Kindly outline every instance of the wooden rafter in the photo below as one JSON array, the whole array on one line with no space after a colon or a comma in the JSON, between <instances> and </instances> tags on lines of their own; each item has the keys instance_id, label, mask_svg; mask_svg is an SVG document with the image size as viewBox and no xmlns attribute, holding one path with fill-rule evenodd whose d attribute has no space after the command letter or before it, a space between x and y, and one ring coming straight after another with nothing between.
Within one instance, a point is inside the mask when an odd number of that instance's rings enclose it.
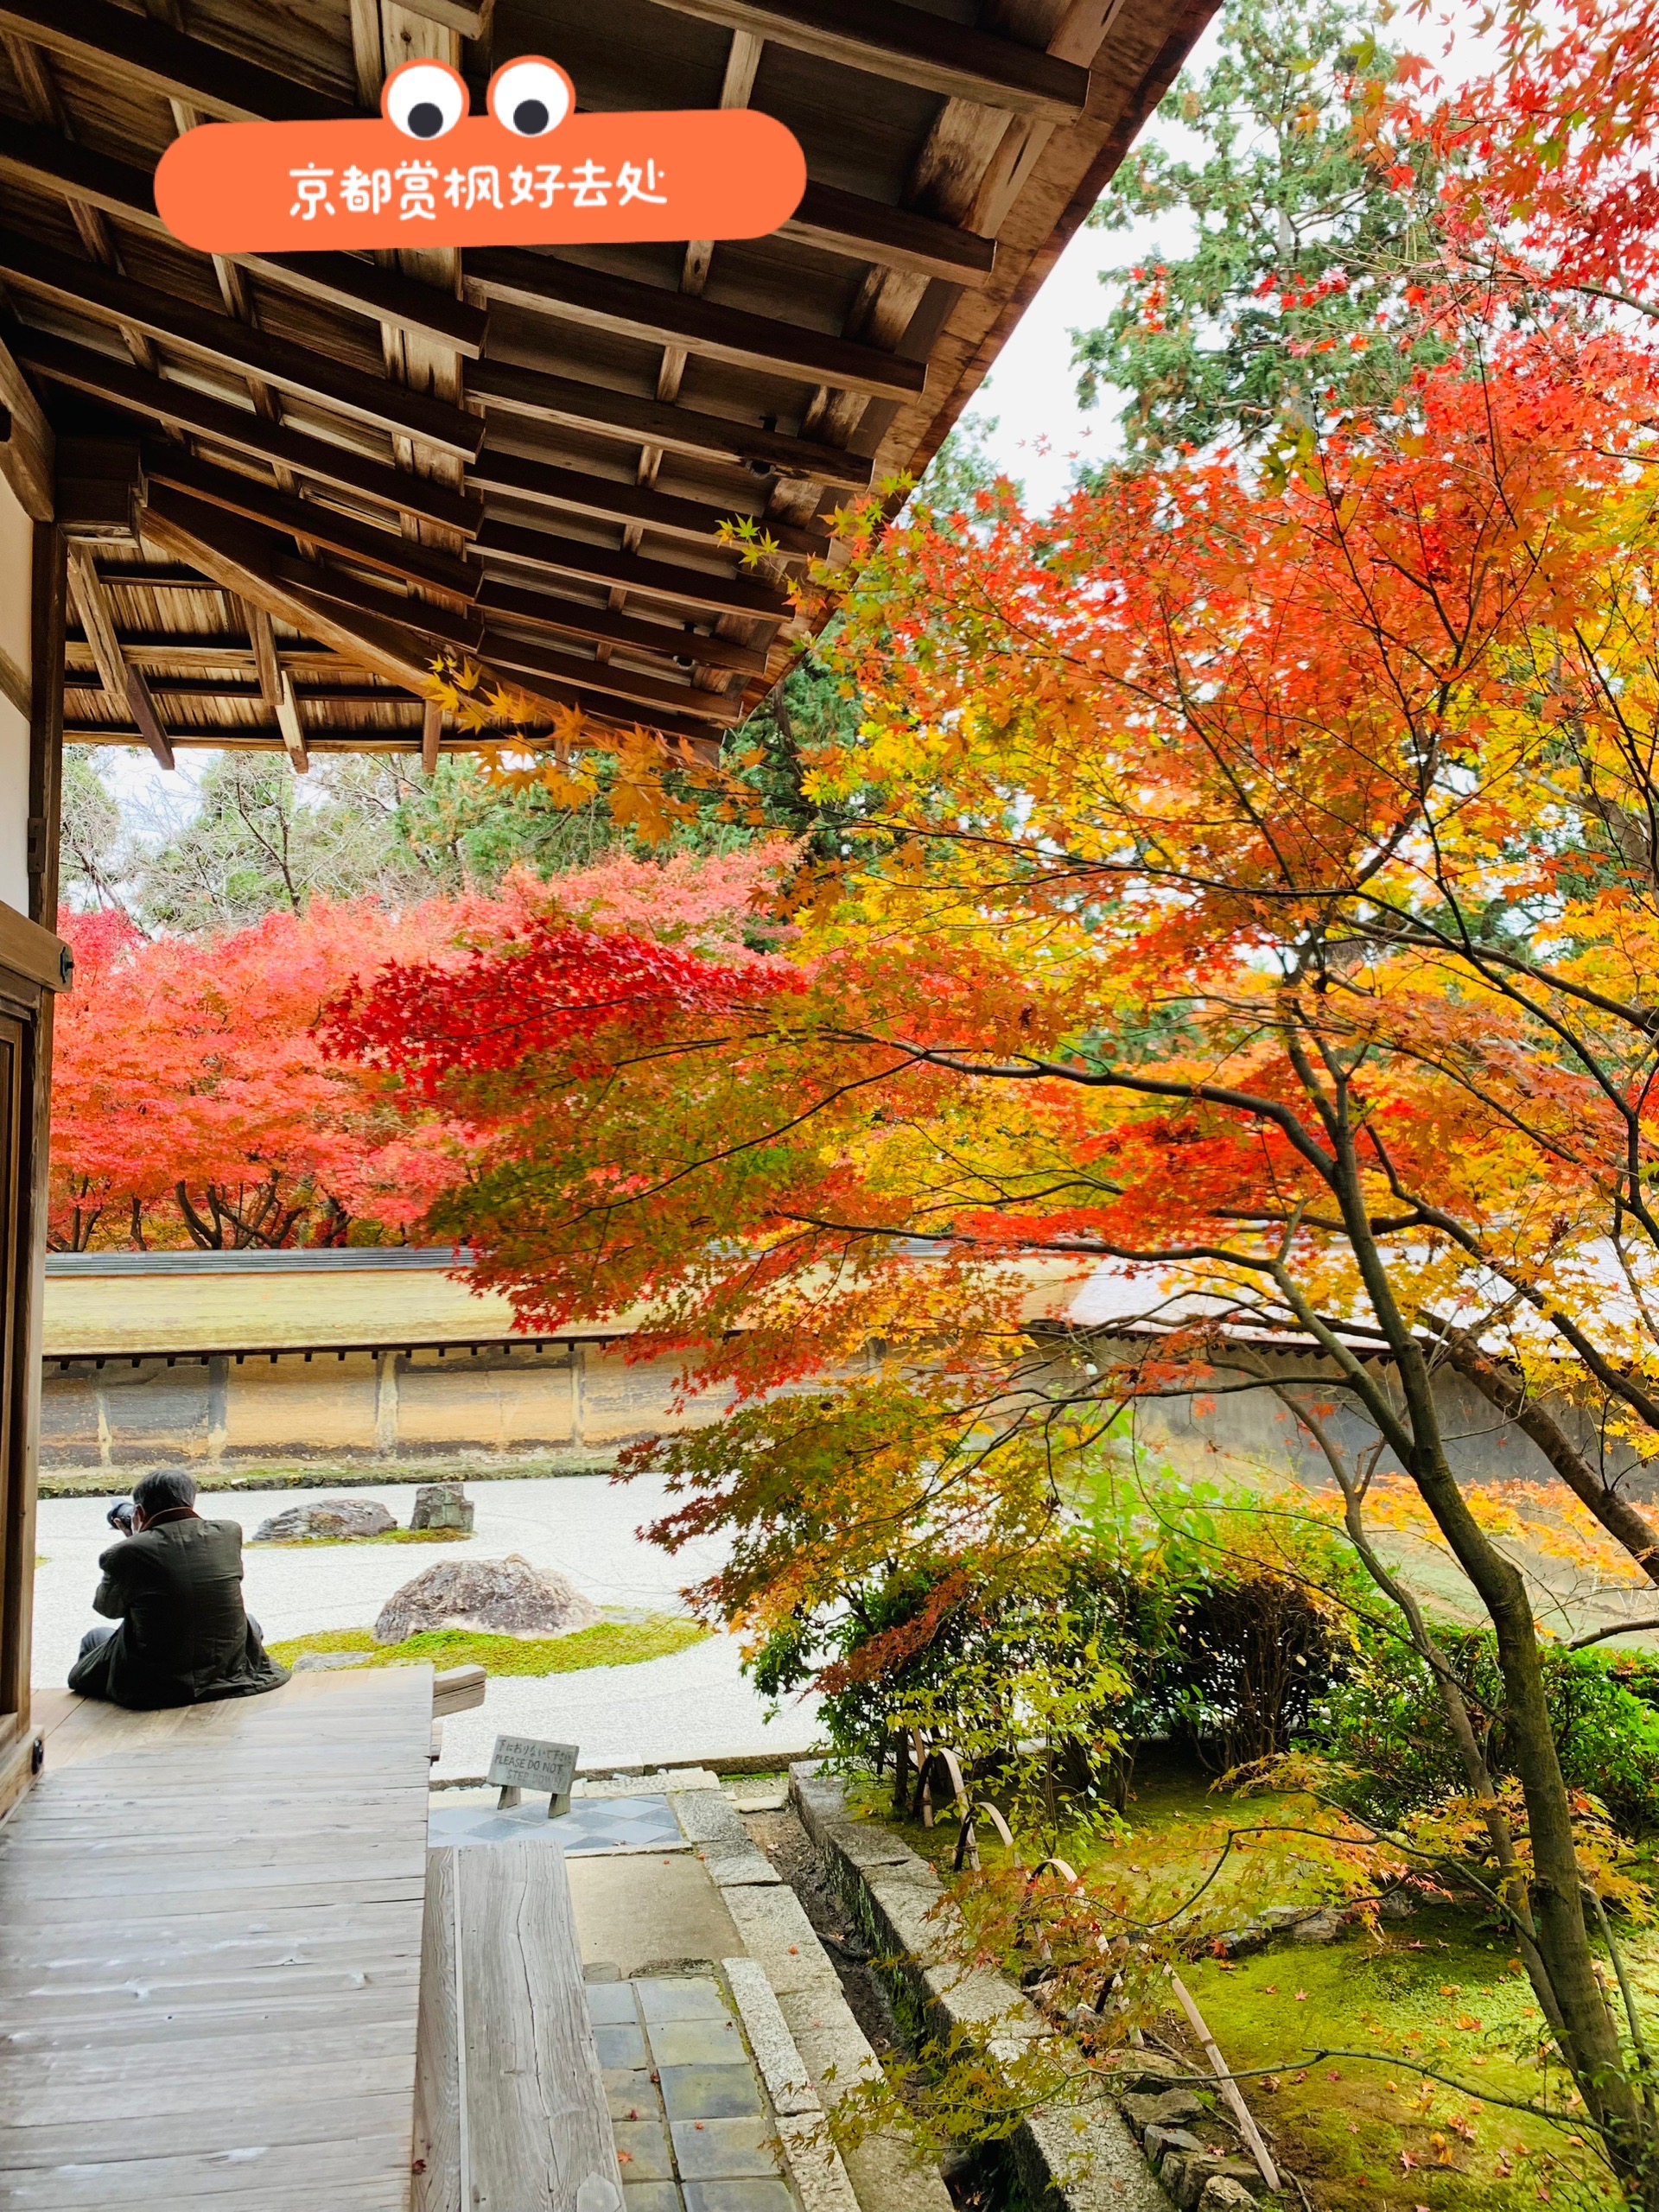
<instances>
[{"instance_id":1,"label":"wooden rafter","mask_svg":"<svg viewBox=\"0 0 1659 2212\"><path fill-rule=\"evenodd\" d=\"M482 439L482 424L457 408L327 359L315 349L250 329L232 317L198 308L149 283L135 282L89 263L79 263L13 232L0 232L0 279L53 302L185 347L238 376L254 376L273 387L380 429L415 438L466 459L476 453Z\"/></svg>"},{"instance_id":2,"label":"wooden rafter","mask_svg":"<svg viewBox=\"0 0 1659 2212\"><path fill-rule=\"evenodd\" d=\"M123 411L187 433L274 466L285 466L315 481L410 516L470 535L482 521L482 501L356 453L348 447L264 420L251 411L202 394L179 382L142 372L111 356L20 325L12 334L13 349L26 365L48 379L107 402Z\"/></svg>"},{"instance_id":3,"label":"wooden rafter","mask_svg":"<svg viewBox=\"0 0 1659 2212\"><path fill-rule=\"evenodd\" d=\"M652 708L668 708L709 721L729 725L741 717L741 708L722 696L698 690L688 684L674 684L648 674L619 669L613 663L591 659L486 631L482 649L492 665L553 679Z\"/></svg>"},{"instance_id":4,"label":"wooden rafter","mask_svg":"<svg viewBox=\"0 0 1659 2212\"><path fill-rule=\"evenodd\" d=\"M474 364L467 378L468 392L493 409L627 442L654 444L696 457L747 463L817 485L857 490L868 488L873 474L869 460L824 443L529 368L487 359Z\"/></svg>"},{"instance_id":5,"label":"wooden rafter","mask_svg":"<svg viewBox=\"0 0 1659 2212\"><path fill-rule=\"evenodd\" d=\"M1065 124L1077 121L1088 100L1089 71L1036 49L893 0L657 0L671 11L748 33L844 67L928 89L944 95Z\"/></svg>"},{"instance_id":6,"label":"wooden rafter","mask_svg":"<svg viewBox=\"0 0 1659 2212\"><path fill-rule=\"evenodd\" d=\"M255 658L240 634L235 637L128 632L122 639L124 655L130 664L153 671L179 669L225 670L244 673L255 671ZM337 655L308 642L285 645L282 659L299 683L341 673L356 676L354 666ZM89 642L71 633L66 640L65 667L71 671L96 671ZM166 689L167 677L156 674L151 687L157 691ZM383 691L367 695L385 701L396 700L397 693ZM234 682L227 688L231 696L237 695Z\"/></svg>"},{"instance_id":7,"label":"wooden rafter","mask_svg":"<svg viewBox=\"0 0 1659 2212\"><path fill-rule=\"evenodd\" d=\"M149 480L168 484L232 512L396 577L441 592L448 600L464 602L476 596L480 579L478 569L455 556L429 548L391 531L379 529L341 516L320 502L279 493L243 474L200 461L158 440L146 448L145 473Z\"/></svg>"},{"instance_id":8,"label":"wooden rafter","mask_svg":"<svg viewBox=\"0 0 1659 2212\"><path fill-rule=\"evenodd\" d=\"M0 29L73 60L95 75L168 98L182 98L219 120L334 120L351 116L353 109L298 81L105 0L0 0Z\"/></svg>"},{"instance_id":9,"label":"wooden rafter","mask_svg":"<svg viewBox=\"0 0 1659 2212\"><path fill-rule=\"evenodd\" d=\"M51 426L10 350L0 341L0 409L4 414L3 435L0 435L0 469L25 512L35 521L50 521L54 512L54 439Z\"/></svg>"},{"instance_id":10,"label":"wooden rafter","mask_svg":"<svg viewBox=\"0 0 1659 2212\"><path fill-rule=\"evenodd\" d=\"M308 749L291 678L284 671L280 675L278 692L275 705L276 718L291 764L296 774L306 772L309 766Z\"/></svg>"},{"instance_id":11,"label":"wooden rafter","mask_svg":"<svg viewBox=\"0 0 1659 2212\"><path fill-rule=\"evenodd\" d=\"M104 689L115 709L130 714L143 741L163 768L171 770L175 765L173 751L143 676L125 659L117 631L117 626L89 545L71 540L67 548L68 584L93 655Z\"/></svg>"},{"instance_id":12,"label":"wooden rafter","mask_svg":"<svg viewBox=\"0 0 1659 2212\"><path fill-rule=\"evenodd\" d=\"M876 397L906 399L919 395L925 385L926 363L688 295L610 275L537 252L505 249L468 252L464 275L470 296L508 303L612 334L681 347L683 351L796 381L804 380Z\"/></svg>"},{"instance_id":13,"label":"wooden rafter","mask_svg":"<svg viewBox=\"0 0 1659 2212\"><path fill-rule=\"evenodd\" d=\"M658 656L728 667L756 676L766 673L766 654L754 646L644 620L608 608L590 607L537 589L492 580L485 584L477 605L493 622L504 621L556 634L632 647Z\"/></svg>"},{"instance_id":14,"label":"wooden rafter","mask_svg":"<svg viewBox=\"0 0 1659 2212\"><path fill-rule=\"evenodd\" d=\"M251 254L236 257L237 264L265 276L289 289L375 321L388 321L474 358L482 351L487 326L487 311L346 254L322 252L293 256ZM76 207L91 209L158 236L168 236L154 205L153 171L94 152L48 129L9 122L0 141L0 175L59 194Z\"/></svg>"},{"instance_id":15,"label":"wooden rafter","mask_svg":"<svg viewBox=\"0 0 1659 2212\"><path fill-rule=\"evenodd\" d=\"M257 695L276 721L296 774L308 772L309 762L291 676L280 665L270 613L262 607L244 607L257 676ZM189 696L175 683L158 683L155 688L164 695Z\"/></svg>"},{"instance_id":16,"label":"wooden rafter","mask_svg":"<svg viewBox=\"0 0 1659 2212\"><path fill-rule=\"evenodd\" d=\"M722 525L744 518L729 506L667 494L654 488L557 464L508 454L487 447L468 470L468 480L475 488L563 512L639 526L664 536L712 546L722 543ZM831 542L827 530L785 525L771 532L782 556L823 558Z\"/></svg>"},{"instance_id":17,"label":"wooden rafter","mask_svg":"<svg viewBox=\"0 0 1659 2212\"><path fill-rule=\"evenodd\" d=\"M474 548L475 557L639 590L717 614L731 613L779 620L786 620L791 611L787 598L773 586L757 578L708 572L590 544L544 531L493 519L486 522Z\"/></svg>"},{"instance_id":18,"label":"wooden rafter","mask_svg":"<svg viewBox=\"0 0 1659 2212\"><path fill-rule=\"evenodd\" d=\"M995 242L915 212L874 200L821 183L810 182L793 216L782 226L778 234L837 255L974 288L983 287L995 267Z\"/></svg>"},{"instance_id":19,"label":"wooden rafter","mask_svg":"<svg viewBox=\"0 0 1659 2212\"><path fill-rule=\"evenodd\" d=\"M482 616L471 608L441 607L411 597L400 596L336 567L308 561L291 553L279 539L269 538L266 543L273 575L295 585L311 596L405 628L412 637L470 652L477 647L483 628Z\"/></svg>"}]
</instances>

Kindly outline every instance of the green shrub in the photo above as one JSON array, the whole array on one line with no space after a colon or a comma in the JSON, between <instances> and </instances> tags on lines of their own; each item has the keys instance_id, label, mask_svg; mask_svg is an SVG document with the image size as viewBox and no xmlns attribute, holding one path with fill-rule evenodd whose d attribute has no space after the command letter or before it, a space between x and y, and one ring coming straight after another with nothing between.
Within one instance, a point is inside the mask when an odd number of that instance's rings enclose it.
<instances>
[{"instance_id":1,"label":"green shrub","mask_svg":"<svg viewBox=\"0 0 1659 2212\"><path fill-rule=\"evenodd\" d=\"M1310 1718L1309 1734L1355 1777L1344 1793L1363 1815L1389 1825L1466 1790L1466 1781L1432 1673L1427 1664L1397 1645L1375 1654L1331 1690ZM1544 1654L1545 1688L1564 1776L1569 1787L1596 1796L1620 1831L1633 1837L1659 1832L1659 1661L1642 1655L1555 1649ZM1471 1713L1491 1770L1498 1779L1513 1772L1501 1722L1502 1696L1494 1638L1486 1630L1446 1630L1440 1643L1470 1695Z\"/></svg>"},{"instance_id":2,"label":"green shrub","mask_svg":"<svg viewBox=\"0 0 1659 2212\"><path fill-rule=\"evenodd\" d=\"M1008 1780L1041 1742L1045 1791L1062 1785L1079 1812L1123 1802L1135 1744L1153 1738L1178 1740L1217 1770L1252 1763L1287 1751L1355 1658L1354 1601L1363 1592L1344 1544L1290 1503L1170 1487L1154 1497L1141 1485L1119 1503L1102 1500L1046 1542L988 1572L957 1557L895 1568L829 1622L795 1619L771 1635L752 1665L759 1688L776 1698L815 1681L823 1691L823 1721L836 1751L850 1764L880 1765L895 1726L923 1727L1006 1794L1026 1785Z\"/></svg>"}]
</instances>

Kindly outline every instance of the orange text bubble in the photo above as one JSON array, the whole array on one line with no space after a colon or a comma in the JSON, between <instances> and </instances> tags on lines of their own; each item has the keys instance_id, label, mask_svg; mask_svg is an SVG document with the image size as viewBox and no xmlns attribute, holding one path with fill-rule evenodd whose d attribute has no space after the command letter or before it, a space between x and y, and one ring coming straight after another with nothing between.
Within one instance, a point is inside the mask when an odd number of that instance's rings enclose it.
<instances>
[{"instance_id":1,"label":"orange text bubble","mask_svg":"<svg viewBox=\"0 0 1659 2212\"><path fill-rule=\"evenodd\" d=\"M571 115L530 134L491 114L446 120L438 101L415 101L411 109L417 134L388 118L317 124L265 122L201 124L169 144L155 175L156 207L169 232L188 246L212 253L746 238L770 233L793 214L806 185L805 161L794 135L772 117L750 110ZM414 63L387 79L387 100L413 69L432 72L435 85L454 73ZM534 118L549 113L550 102L524 98L512 111Z\"/></svg>"}]
</instances>

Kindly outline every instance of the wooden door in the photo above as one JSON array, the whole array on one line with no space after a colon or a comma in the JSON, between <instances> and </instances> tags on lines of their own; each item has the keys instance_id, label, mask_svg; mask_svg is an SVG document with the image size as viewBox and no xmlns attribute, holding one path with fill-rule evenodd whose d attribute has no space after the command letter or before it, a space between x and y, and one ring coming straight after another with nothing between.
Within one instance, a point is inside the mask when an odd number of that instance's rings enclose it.
<instances>
[{"instance_id":1,"label":"wooden door","mask_svg":"<svg viewBox=\"0 0 1659 2212\"><path fill-rule=\"evenodd\" d=\"M26 1300L22 1273L26 1256L21 1229L26 1211L22 1188L22 1085L28 1033L24 1022L0 1012L0 1263L5 1283L0 1306L10 1325ZM16 1453L8 1447L0 1471L4 1490L0 1509L5 1531L3 1578L0 1580L0 1745L27 1720L26 1621L29 1580L21 1547L28 1530ZM0 1334L0 1436L10 1445L16 1424L19 1357L16 1327L8 1325Z\"/></svg>"},{"instance_id":2,"label":"wooden door","mask_svg":"<svg viewBox=\"0 0 1659 2212\"><path fill-rule=\"evenodd\" d=\"M35 1502L38 1417L47 1091L52 995L41 971L58 941L0 907L0 1814L27 1785L35 1763L29 1707L31 1600L35 1560ZM5 942L26 931L29 976L4 959Z\"/></svg>"}]
</instances>

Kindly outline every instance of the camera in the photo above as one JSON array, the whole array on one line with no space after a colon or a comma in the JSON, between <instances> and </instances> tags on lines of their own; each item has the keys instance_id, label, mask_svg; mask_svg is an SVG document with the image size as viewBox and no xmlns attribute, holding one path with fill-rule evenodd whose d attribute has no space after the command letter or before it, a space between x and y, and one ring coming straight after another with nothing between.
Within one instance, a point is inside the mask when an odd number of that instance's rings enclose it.
<instances>
[{"instance_id":1,"label":"camera","mask_svg":"<svg viewBox=\"0 0 1659 2212\"><path fill-rule=\"evenodd\" d=\"M106 1516L107 1524L125 1536L133 1535L135 1505L130 1497L119 1499L110 1509Z\"/></svg>"}]
</instances>

